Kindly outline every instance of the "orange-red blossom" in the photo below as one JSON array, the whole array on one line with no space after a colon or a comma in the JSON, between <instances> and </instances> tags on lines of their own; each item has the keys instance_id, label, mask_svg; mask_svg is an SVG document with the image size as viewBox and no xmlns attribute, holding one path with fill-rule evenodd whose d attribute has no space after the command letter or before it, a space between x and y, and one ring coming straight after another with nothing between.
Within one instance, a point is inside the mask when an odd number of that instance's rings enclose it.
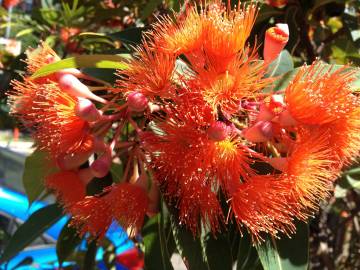
<instances>
[{"instance_id":1,"label":"orange-red blossom","mask_svg":"<svg viewBox=\"0 0 360 270\"><path fill-rule=\"evenodd\" d=\"M219 1L212 1L200 8L190 7L174 21L171 17L160 18L128 63L129 69L119 71L116 87L107 90L104 96L96 96L85 83L88 78L78 70L67 70L35 80L27 78L24 82L15 82L11 97L12 111L22 119L25 126L33 129L36 143L55 159L62 172L47 177L46 184L73 216L72 224L83 234L90 232L93 237L102 237L114 219L135 233L141 228L145 214L154 215L158 209L159 191L169 207L176 209L179 221L196 235L205 227L215 233L232 220L242 229L249 231L255 241L261 240L266 233L278 237L280 233L291 234L296 230L294 223L297 218L304 221L317 211L320 202L326 199L332 190L333 184L342 167L356 157L360 148L360 113L358 96L352 93L351 85L354 80L354 72L346 67L335 71L318 62L302 67L283 92L276 94L262 91L271 87L274 78L269 78L269 64L274 61L285 46L289 37L287 25L279 24L267 31L262 61L255 46L250 46L248 40L259 8L251 3L231 10ZM127 152L121 184L114 183L95 196L87 196L85 186L95 177L102 177L108 173L112 161ZM47 48L47 54L28 59L30 74L46 63L60 60ZM128 141L121 141L124 124L130 124L133 129L128 135ZM84 166L93 153L97 154L96 162ZM228 207L222 206L219 198L225 198ZM265 163L270 166L266 173L261 169ZM153 177L148 179L147 169Z\"/></svg>"}]
</instances>

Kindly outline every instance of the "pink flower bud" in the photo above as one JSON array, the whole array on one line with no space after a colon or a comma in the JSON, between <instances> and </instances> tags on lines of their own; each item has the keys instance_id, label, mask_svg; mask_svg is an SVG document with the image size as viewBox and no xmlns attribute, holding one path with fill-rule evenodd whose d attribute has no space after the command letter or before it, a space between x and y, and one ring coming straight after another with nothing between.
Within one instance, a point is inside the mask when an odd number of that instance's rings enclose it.
<instances>
[{"instance_id":1,"label":"pink flower bud","mask_svg":"<svg viewBox=\"0 0 360 270\"><path fill-rule=\"evenodd\" d=\"M111 165L112 161L111 150L109 147L106 152L94 161L90 166L92 172L95 177L101 178L105 176L109 172Z\"/></svg>"},{"instance_id":2,"label":"pink flower bud","mask_svg":"<svg viewBox=\"0 0 360 270\"><path fill-rule=\"evenodd\" d=\"M58 82L60 88L65 92L74 96L86 98L97 101L101 103L106 103L106 100L92 93L90 89L77 78L74 75L70 74L64 74L57 76L59 77Z\"/></svg>"},{"instance_id":3,"label":"pink flower bud","mask_svg":"<svg viewBox=\"0 0 360 270\"><path fill-rule=\"evenodd\" d=\"M133 92L129 94L127 98L127 103L128 105L130 110L136 112L141 112L145 110L148 105L148 100L142 93L138 92Z\"/></svg>"},{"instance_id":4,"label":"pink flower bud","mask_svg":"<svg viewBox=\"0 0 360 270\"><path fill-rule=\"evenodd\" d=\"M266 63L269 63L276 59L287 43L289 38L289 32L288 25L286 24L276 24L276 26L274 27L269 28L266 32L265 36L264 53L264 59Z\"/></svg>"},{"instance_id":5,"label":"pink flower bud","mask_svg":"<svg viewBox=\"0 0 360 270\"><path fill-rule=\"evenodd\" d=\"M79 97L78 102L75 107L75 114L84 120L90 122L98 121L101 118L102 114L90 100L82 98L80 98Z\"/></svg>"},{"instance_id":6,"label":"pink flower bud","mask_svg":"<svg viewBox=\"0 0 360 270\"><path fill-rule=\"evenodd\" d=\"M81 169L78 173L78 175L80 179L84 184L85 185L87 185L94 177L93 173L90 167L89 168Z\"/></svg>"},{"instance_id":7,"label":"pink flower bud","mask_svg":"<svg viewBox=\"0 0 360 270\"><path fill-rule=\"evenodd\" d=\"M68 170L72 170L77 168L86 162L93 153L93 151L88 151L86 152L74 154L70 154L63 156L58 157L57 160L57 165L60 169L65 171Z\"/></svg>"},{"instance_id":8,"label":"pink flower bud","mask_svg":"<svg viewBox=\"0 0 360 270\"><path fill-rule=\"evenodd\" d=\"M258 115L257 116L256 120L259 121L268 121L272 120L275 116L267 106L266 104L262 103L260 106L260 110Z\"/></svg>"},{"instance_id":9,"label":"pink flower bud","mask_svg":"<svg viewBox=\"0 0 360 270\"><path fill-rule=\"evenodd\" d=\"M288 110L284 110L279 116L279 123L283 126L293 126L297 125L297 121L293 118Z\"/></svg>"},{"instance_id":10,"label":"pink flower bud","mask_svg":"<svg viewBox=\"0 0 360 270\"><path fill-rule=\"evenodd\" d=\"M219 121L215 121L217 122L212 123L208 129L207 132L209 138L215 141L222 141L226 139L228 137L229 133L229 127L224 123Z\"/></svg>"},{"instance_id":11,"label":"pink flower bud","mask_svg":"<svg viewBox=\"0 0 360 270\"><path fill-rule=\"evenodd\" d=\"M84 75L83 74L80 70L73 68L69 68L61 70L57 72L56 71L56 75L57 79L60 79L63 75L68 74L74 75L75 77L80 78Z\"/></svg>"},{"instance_id":12,"label":"pink flower bud","mask_svg":"<svg viewBox=\"0 0 360 270\"><path fill-rule=\"evenodd\" d=\"M256 143L261 142L265 142L272 138L273 134L273 130L272 123L268 121L258 121L256 124L249 128L245 130L244 130L242 135L249 141Z\"/></svg>"},{"instance_id":13,"label":"pink flower bud","mask_svg":"<svg viewBox=\"0 0 360 270\"><path fill-rule=\"evenodd\" d=\"M286 171L288 166L288 159L283 157L276 157L274 158L268 158L266 161L274 168L280 171Z\"/></svg>"},{"instance_id":14,"label":"pink flower bud","mask_svg":"<svg viewBox=\"0 0 360 270\"><path fill-rule=\"evenodd\" d=\"M266 0L266 2L267 4L277 8L281 8L285 7L288 3L288 0Z\"/></svg>"}]
</instances>

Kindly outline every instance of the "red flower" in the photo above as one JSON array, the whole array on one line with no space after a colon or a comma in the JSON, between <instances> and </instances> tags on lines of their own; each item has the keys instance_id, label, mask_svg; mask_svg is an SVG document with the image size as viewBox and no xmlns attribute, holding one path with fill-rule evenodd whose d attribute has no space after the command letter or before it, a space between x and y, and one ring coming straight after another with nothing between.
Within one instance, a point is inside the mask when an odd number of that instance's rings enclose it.
<instances>
[{"instance_id":1,"label":"red flower","mask_svg":"<svg viewBox=\"0 0 360 270\"><path fill-rule=\"evenodd\" d=\"M78 172L74 171L62 171L57 173L52 174L46 177L45 182L46 187L51 190L54 191L57 198L64 206L66 208L67 208L85 198L86 192L86 186L79 177Z\"/></svg>"},{"instance_id":2,"label":"red flower","mask_svg":"<svg viewBox=\"0 0 360 270\"><path fill-rule=\"evenodd\" d=\"M22 1L20 0L3 0L2 2L2 6L6 9L8 9L17 5Z\"/></svg>"},{"instance_id":3,"label":"red flower","mask_svg":"<svg viewBox=\"0 0 360 270\"><path fill-rule=\"evenodd\" d=\"M92 138L89 132L89 124L75 114L75 109L78 99L62 91L56 83L41 84L37 84L26 79L23 83L17 81L13 81L14 89L10 96L10 102L13 108L12 112L25 120L25 125L34 129L33 135L40 149L48 151L52 157L56 158L63 155L79 152L89 151L92 146Z\"/></svg>"},{"instance_id":4,"label":"red flower","mask_svg":"<svg viewBox=\"0 0 360 270\"><path fill-rule=\"evenodd\" d=\"M107 230L111 224L113 216L112 213L111 206L104 197L98 196L89 196L87 197L68 208L68 210L72 217L70 225L78 229L80 235L83 236L87 233L90 233L89 237L93 239L99 239L103 238Z\"/></svg>"}]
</instances>

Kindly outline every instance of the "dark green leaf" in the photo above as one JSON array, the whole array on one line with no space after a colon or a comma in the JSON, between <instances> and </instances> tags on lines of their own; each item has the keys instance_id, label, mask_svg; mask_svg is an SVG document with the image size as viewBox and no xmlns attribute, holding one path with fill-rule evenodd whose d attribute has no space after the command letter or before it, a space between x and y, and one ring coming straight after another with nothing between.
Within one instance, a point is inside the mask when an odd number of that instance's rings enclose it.
<instances>
[{"instance_id":1,"label":"dark green leaf","mask_svg":"<svg viewBox=\"0 0 360 270\"><path fill-rule=\"evenodd\" d=\"M27 246L34 240L46 231L49 227L59 220L62 216L62 209L58 205L54 204L42 208L32 214L27 221L24 222L17 230L8 243L0 259L0 263L7 261L15 256L23 249Z\"/></svg>"},{"instance_id":2,"label":"dark green leaf","mask_svg":"<svg viewBox=\"0 0 360 270\"><path fill-rule=\"evenodd\" d=\"M99 80L104 82L109 83L112 85L115 83L117 76L116 78L115 72L116 74L116 69L110 69L92 68L85 68L81 70L83 73L88 75Z\"/></svg>"},{"instance_id":3,"label":"dark green leaf","mask_svg":"<svg viewBox=\"0 0 360 270\"><path fill-rule=\"evenodd\" d=\"M276 240L272 237L268 236L262 244L256 246L262 265L265 270L308 270L309 248L309 244L308 240L309 236L308 225L304 223L297 223L297 231L295 235L291 238L284 236L279 240Z\"/></svg>"},{"instance_id":4,"label":"dark green leaf","mask_svg":"<svg viewBox=\"0 0 360 270\"><path fill-rule=\"evenodd\" d=\"M231 245L228 237L228 233L222 233L215 236L211 233L206 234L203 238L202 242L203 248L205 252L209 267L209 269L214 270L232 270L232 260Z\"/></svg>"},{"instance_id":5,"label":"dark green leaf","mask_svg":"<svg viewBox=\"0 0 360 270\"><path fill-rule=\"evenodd\" d=\"M82 239L78 234L75 228L68 225L70 224L68 223L62 228L61 232L57 241L56 250L57 255L58 259L60 265L73 253L75 249L80 243Z\"/></svg>"},{"instance_id":6,"label":"dark green leaf","mask_svg":"<svg viewBox=\"0 0 360 270\"><path fill-rule=\"evenodd\" d=\"M148 220L143 228L142 233L144 243L145 247L145 270L169 270L173 269L171 264L170 259L171 254L169 254L165 237L164 230L162 229L161 218L161 214L157 214L157 215Z\"/></svg>"},{"instance_id":7,"label":"dark green leaf","mask_svg":"<svg viewBox=\"0 0 360 270\"><path fill-rule=\"evenodd\" d=\"M82 269L90 270L94 270L96 265L96 257L97 247L97 243L95 240L91 242L88 245L84 260L83 267Z\"/></svg>"},{"instance_id":8,"label":"dark green leaf","mask_svg":"<svg viewBox=\"0 0 360 270\"><path fill-rule=\"evenodd\" d=\"M114 40L118 40L125 43L136 44L137 44L141 43L143 30L144 31L148 29L146 28L129 28L119 32L108 34L109 38L110 37Z\"/></svg>"},{"instance_id":9,"label":"dark green leaf","mask_svg":"<svg viewBox=\"0 0 360 270\"><path fill-rule=\"evenodd\" d=\"M62 60L49 64L37 70L32 76L33 79L36 78L48 75L57 71L68 68L87 68L92 67L108 69L126 69L128 65L124 62L124 58L119 55L103 55L97 54L99 55L80 55Z\"/></svg>"},{"instance_id":10,"label":"dark green leaf","mask_svg":"<svg viewBox=\"0 0 360 270\"><path fill-rule=\"evenodd\" d=\"M252 242L250 238L250 236L247 232L243 232L242 236L241 236L238 250L237 259L237 266L236 270L243 270L256 269L259 263L259 259L255 248L252 244Z\"/></svg>"},{"instance_id":11,"label":"dark green leaf","mask_svg":"<svg viewBox=\"0 0 360 270\"><path fill-rule=\"evenodd\" d=\"M185 264L189 270L209 270L209 266L203 253L200 237L194 237L192 233L186 229L183 225L179 224L179 223L173 215L169 218L171 219L171 223L173 234L177 249L179 252Z\"/></svg>"},{"instance_id":12,"label":"dark green leaf","mask_svg":"<svg viewBox=\"0 0 360 270\"><path fill-rule=\"evenodd\" d=\"M23 176L23 185L26 193L28 197L29 203L30 204L39 197L44 190L45 189L44 184L44 178L48 175L57 171L56 167L51 166L48 155L44 152L39 150L35 150L30 156L26 158Z\"/></svg>"}]
</instances>

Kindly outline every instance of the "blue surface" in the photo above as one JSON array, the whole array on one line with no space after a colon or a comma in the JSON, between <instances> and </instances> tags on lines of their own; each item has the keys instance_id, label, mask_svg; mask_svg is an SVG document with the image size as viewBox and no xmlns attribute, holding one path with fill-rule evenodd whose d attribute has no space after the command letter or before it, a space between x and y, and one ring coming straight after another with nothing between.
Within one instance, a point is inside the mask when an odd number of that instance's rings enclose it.
<instances>
[{"instance_id":1,"label":"blue surface","mask_svg":"<svg viewBox=\"0 0 360 270\"><path fill-rule=\"evenodd\" d=\"M54 242L54 244L28 247L13 258L7 263L7 269L11 269L24 259L28 257L32 258L33 262L31 266L26 266L15 268L21 270L44 269L56 269L57 266L56 245L55 243L63 227L67 222L69 218L65 216L47 230L44 234L47 238L51 238ZM0 213L16 219L21 224L33 213L39 209L47 205L47 203L38 201L34 202L29 209L27 197L25 195L4 187L0 187ZM116 249L115 250L116 255L120 254L135 247L134 244L128 237L126 233L117 223L113 222L106 234L106 237L112 242ZM104 265L101 261L103 257L104 252L102 248L99 248L95 258L100 262L98 266L102 269L106 269ZM86 247L86 243L84 240L80 246L80 251ZM127 269L119 265L118 269L125 270ZM0 265L1 270L5 265Z\"/></svg>"}]
</instances>

